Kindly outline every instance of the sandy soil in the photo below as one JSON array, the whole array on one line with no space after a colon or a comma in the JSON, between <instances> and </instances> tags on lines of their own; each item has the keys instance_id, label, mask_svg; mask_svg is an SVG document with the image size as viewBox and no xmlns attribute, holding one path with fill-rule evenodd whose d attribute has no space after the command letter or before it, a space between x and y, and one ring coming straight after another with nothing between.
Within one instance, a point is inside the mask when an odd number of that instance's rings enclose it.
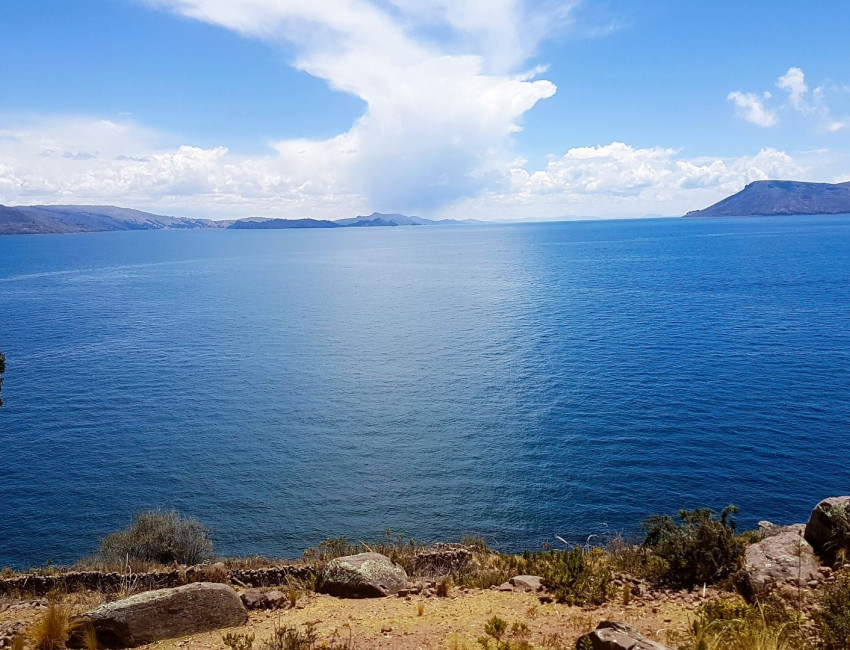
<instances>
[{"instance_id":1,"label":"sandy soil","mask_svg":"<svg viewBox=\"0 0 850 650\"><path fill-rule=\"evenodd\" d=\"M628 606L617 600L599 608L585 609L552 603L544 604L533 593L486 590L461 591L456 588L448 598L416 596L361 600L344 600L312 593L303 596L295 609L268 611L252 611L246 626L159 642L145 647L160 650L225 650L221 635L229 631L256 635L254 647L259 648L262 640L272 637L275 626L300 626L313 622L321 639L352 639L357 650L388 649L413 650L480 647L474 641L483 634L485 622L496 615L511 623L522 622L531 630L528 640L537 646L556 649L573 648L577 637L592 629L602 620L615 620L630 623L650 638L665 642L671 633L681 633L686 629L693 610L702 599L700 594L676 593L660 600L644 601L635 598ZM15 622L28 626L38 619L47 601L0 601L0 630ZM67 595L65 603L75 612L84 612L102 599L98 594ZM717 595L709 592L707 598ZM420 603L424 610L419 614Z\"/></svg>"}]
</instances>

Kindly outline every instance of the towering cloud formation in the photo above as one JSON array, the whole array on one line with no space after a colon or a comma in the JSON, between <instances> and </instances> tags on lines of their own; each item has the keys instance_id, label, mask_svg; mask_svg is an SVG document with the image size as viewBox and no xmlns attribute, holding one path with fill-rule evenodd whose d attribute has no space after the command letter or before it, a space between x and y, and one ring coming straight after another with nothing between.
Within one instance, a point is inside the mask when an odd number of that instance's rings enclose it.
<instances>
[{"instance_id":1,"label":"towering cloud formation","mask_svg":"<svg viewBox=\"0 0 850 650\"><path fill-rule=\"evenodd\" d=\"M491 169L504 165L509 135L518 130L522 114L557 90L550 81L533 79L539 71L527 72L522 67L544 33L544 17L528 10L517 0L393 0L383 3L359 0L149 0L156 6L265 40L295 45L294 66L327 81L331 87L356 95L367 103L366 111L349 131L328 141L291 140L275 143L283 170L305 183L321 182L340 192L364 193L377 209L429 209L456 198L475 194Z\"/></svg>"}]
</instances>

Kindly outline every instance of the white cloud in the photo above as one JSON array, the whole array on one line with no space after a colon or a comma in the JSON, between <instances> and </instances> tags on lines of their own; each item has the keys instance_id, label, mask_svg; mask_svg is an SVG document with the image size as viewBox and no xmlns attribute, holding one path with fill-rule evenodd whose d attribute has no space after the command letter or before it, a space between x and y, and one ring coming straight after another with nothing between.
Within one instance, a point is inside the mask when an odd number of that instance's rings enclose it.
<instances>
[{"instance_id":1,"label":"white cloud","mask_svg":"<svg viewBox=\"0 0 850 650\"><path fill-rule=\"evenodd\" d=\"M377 209L433 209L448 200L477 193L489 171L502 165L508 156L511 135L521 128L521 117L540 100L552 96L557 89L550 81L536 80L522 67L548 29L543 12L531 10L521 0L327 0L149 0L152 5L275 43L286 42L296 47L294 66L326 81L333 88L353 94L366 101L367 109L350 131L326 141L295 140L274 143L284 169L307 167L320 177L332 173L334 181L363 194Z\"/></svg>"},{"instance_id":2,"label":"white cloud","mask_svg":"<svg viewBox=\"0 0 850 650\"><path fill-rule=\"evenodd\" d=\"M770 93L766 92L759 96L753 93L743 93L739 91L732 91L727 96L727 100L733 101L736 107L736 114L741 118L747 121L762 127L770 127L774 126L779 122L775 111L770 109L766 108L764 102L771 97Z\"/></svg>"},{"instance_id":3,"label":"white cloud","mask_svg":"<svg viewBox=\"0 0 850 650\"><path fill-rule=\"evenodd\" d=\"M235 154L224 147L202 148L168 143L152 132L130 122L73 119L65 122L53 120L0 131L0 204L63 203L107 203L148 210L162 214L225 218L257 215L287 217L337 218L373 210L372 200L362 194L356 176L346 158L363 160L348 152L360 145L351 133L320 144L286 141L275 154L249 157ZM638 148L615 141L607 145L574 147L561 156L552 157L543 169L532 169L524 160L515 160L498 169L491 169L475 196L460 197L426 214L430 216L473 217L492 220L557 218L569 215L618 217L653 213L676 214L713 203L754 180L807 177L812 169L781 150L765 149L752 156L729 158L684 157L677 150L662 147ZM815 165L832 164L823 152L813 152L808 156ZM825 177L824 168L817 168L815 177Z\"/></svg>"},{"instance_id":4,"label":"white cloud","mask_svg":"<svg viewBox=\"0 0 850 650\"><path fill-rule=\"evenodd\" d=\"M277 155L250 157L233 155L226 147L205 148L164 144L160 136L131 122L119 123L106 120L67 119L33 123L0 130L0 203L13 204L48 203L110 203L174 214L221 217L257 215L323 217L368 208L366 200L326 170L322 173L308 167L296 169Z\"/></svg>"},{"instance_id":5,"label":"white cloud","mask_svg":"<svg viewBox=\"0 0 850 650\"><path fill-rule=\"evenodd\" d=\"M608 217L635 217L650 213L677 214L708 205L740 189L749 182L774 178L801 178L807 170L785 152L766 148L753 156L730 158L682 158L676 150L665 148L636 148L622 142L613 142L607 145L569 149L563 156L551 159L544 170L532 171L519 164L512 168L500 190L489 190L480 199L458 201L445 214L470 215L486 219L488 214L498 213L504 218L533 220L557 218L569 215Z\"/></svg>"},{"instance_id":6,"label":"white cloud","mask_svg":"<svg viewBox=\"0 0 850 650\"><path fill-rule=\"evenodd\" d=\"M787 101L783 105L767 91L761 95L736 91L728 93L727 99L736 103L736 116L763 127L774 126L780 122L779 111L783 112L785 117L800 116L823 132L834 133L843 129L850 125L850 117L835 118L828 104L840 99L848 93L847 87L838 85L820 85L810 91L803 70L798 67L790 67L785 74L778 77L775 85L787 94Z\"/></svg>"},{"instance_id":7,"label":"white cloud","mask_svg":"<svg viewBox=\"0 0 850 650\"><path fill-rule=\"evenodd\" d=\"M805 76L802 70L797 67L790 67L786 73L778 78L776 86L788 92L790 104L797 110L803 112L808 112L810 108L806 102L806 95L809 89L805 82Z\"/></svg>"}]
</instances>

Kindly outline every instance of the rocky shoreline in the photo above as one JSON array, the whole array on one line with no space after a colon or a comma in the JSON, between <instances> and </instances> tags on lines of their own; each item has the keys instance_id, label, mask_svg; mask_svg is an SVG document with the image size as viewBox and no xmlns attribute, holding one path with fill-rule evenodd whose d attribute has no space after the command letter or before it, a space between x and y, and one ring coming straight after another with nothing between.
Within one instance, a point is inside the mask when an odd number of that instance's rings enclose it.
<instances>
[{"instance_id":1,"label":"rocky shoreline","mask_svg":"<svg viewBox=\"0 0 850 650\"><path fill-rule=\"evenodd\" d=\"M59 571L48 573L25 573L0 579L0 612L29 611L53 607L58 594L101 594L102 603L74 614L70 630L91 629L99 647L130 647L244 626L249 620L249 612L289 612L305 607L303 595L309 591L309 599L329 598L334 601L399 599L418 603L421 617L425 601L506 597L532 598L541 606L573 606L551 575L518 574L485 587L463 587L463 577L474 570L479 577L493 558L505 557L485 549L456 545L444 545L412 551L404 560L408 570L389 557L371 550L315 561L246 568L219 562L147 572ZM602 602L584 602L583 611L597 611L604 601L620 600L624 612L642 612L633 619L641 621L664 615L663 624L673 622L665 611L692 612L712 599L735 599L734 589L748 603L780 602L808 620L817 615L818 605L814 595L846 578L850 570L845 558L850 510L850 496L828 498L816 505L807 523L781 527L761 521L758 530L750 532L739 568L727 579L726 594L719 596L714 587L671 588L624 572L606 572ZM669 648L656 638L650 638L626 620L603 620L597 629L585 630L573 647L654 650ZM5 624L0 617L0 647L22 648L23 623L7 618ZM511 648L555 647L529 645L495 646ZM567 554L556 557L560 563L572 561Z\"/></svg>"}]
</instances>

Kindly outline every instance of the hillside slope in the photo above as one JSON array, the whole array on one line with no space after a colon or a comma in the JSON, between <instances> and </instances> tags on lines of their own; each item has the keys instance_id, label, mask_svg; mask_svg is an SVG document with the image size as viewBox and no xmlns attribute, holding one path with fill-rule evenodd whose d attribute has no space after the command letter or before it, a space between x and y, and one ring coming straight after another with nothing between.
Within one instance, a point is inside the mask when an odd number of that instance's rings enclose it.
<instances>
[{"instance_id":1,"label":"hillside slope","mask_svg":"<svg viewBox=\"0 0 850 650\"><path fill-rule=\"evenodd\" d=\"M850 214L850 182L835 184L769 180L752 182L741 191L705 209L688 212L685 217L761 216L782 215Z\"/></svg>"}]
</instances>

